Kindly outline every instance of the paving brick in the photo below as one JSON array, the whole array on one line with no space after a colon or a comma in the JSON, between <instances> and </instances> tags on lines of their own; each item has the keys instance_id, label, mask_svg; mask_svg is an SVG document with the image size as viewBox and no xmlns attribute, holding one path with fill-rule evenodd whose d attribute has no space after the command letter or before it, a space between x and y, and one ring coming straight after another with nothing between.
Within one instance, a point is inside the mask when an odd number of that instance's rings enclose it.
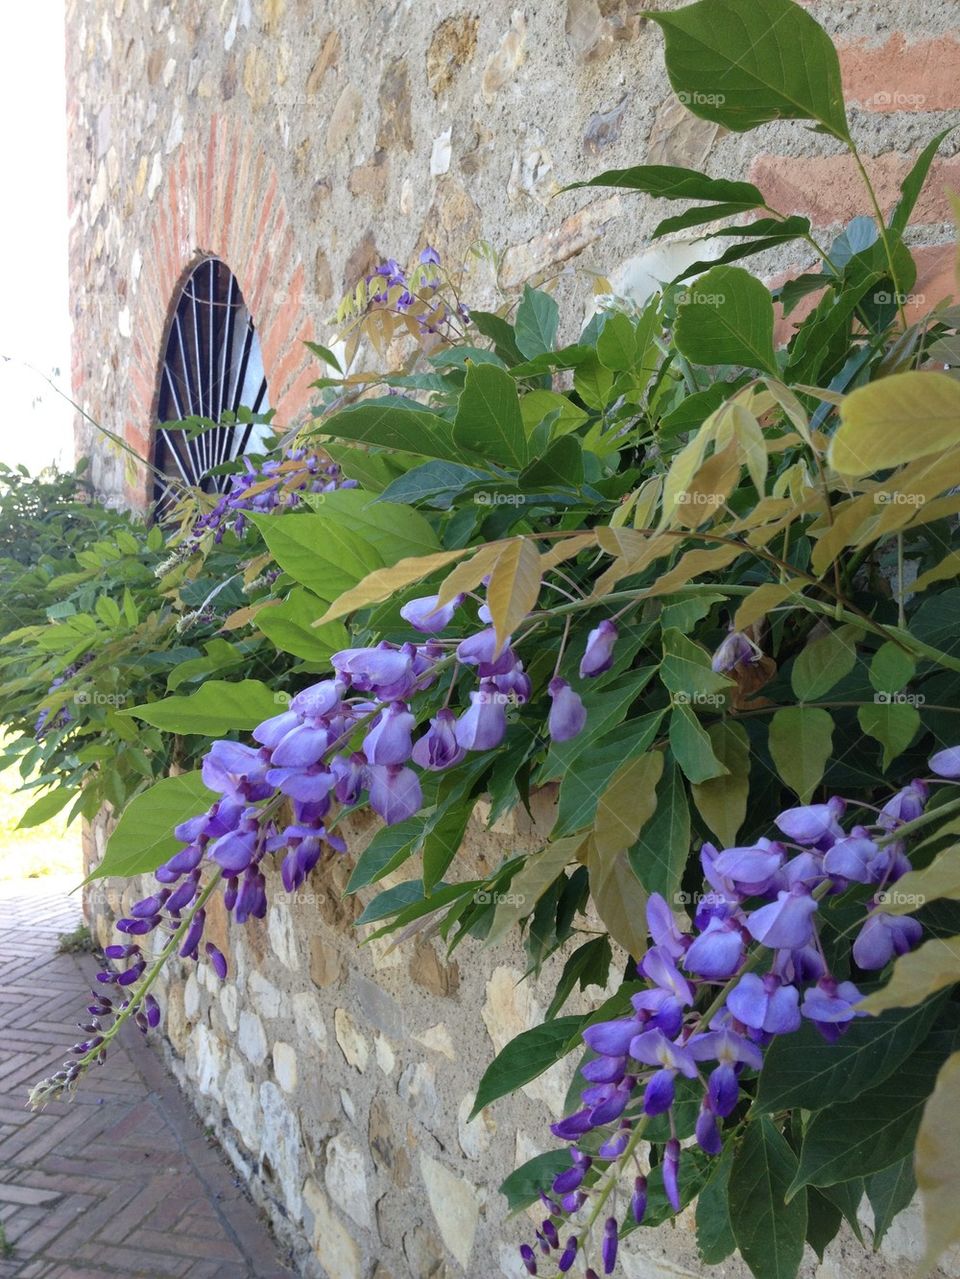
<instances>
[{"instance_id":1,"label":"paving brick","mask_svg":"<svg viewBox=\"0 0 960 1279\"><path fill-rule=\"evenodd\" d=\"M279 1263L276 1246L253 1205L237 1187L235 1175L148 1044L134 1030L117 1037L106 1065L91 1075L73 1101L53 1102L40 1114L25 1108L28 1087L58 1067L77 1036L76 1025L97 967L88 956L55 956L57 938L77 925L79 903L48 888L2 885L0 889L0 1080L0 1219L15 1254L0 1261L0 1279L101 1279L271 1279L292 1273Z\"/></svg>"}]
</instances>

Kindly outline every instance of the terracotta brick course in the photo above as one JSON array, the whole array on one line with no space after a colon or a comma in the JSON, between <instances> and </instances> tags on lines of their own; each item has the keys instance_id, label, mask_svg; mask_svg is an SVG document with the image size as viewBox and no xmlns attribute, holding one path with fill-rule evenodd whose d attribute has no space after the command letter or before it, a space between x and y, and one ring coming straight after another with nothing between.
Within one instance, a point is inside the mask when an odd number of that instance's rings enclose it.
<instances>
[{"instance_id":1,"label":"terracotta brick course","mask_svg":"<svg viewBox=\"0 0 960 1279\"><path fill-rule=\"evenodd\" d=\"M879 112L902 111L940 111L960 106L960 34L937 39L909 41L902 32L895 32L880 44L864 39L840 46L839 51L845 96L848 102Z\"/></svg>"}]
</instances>

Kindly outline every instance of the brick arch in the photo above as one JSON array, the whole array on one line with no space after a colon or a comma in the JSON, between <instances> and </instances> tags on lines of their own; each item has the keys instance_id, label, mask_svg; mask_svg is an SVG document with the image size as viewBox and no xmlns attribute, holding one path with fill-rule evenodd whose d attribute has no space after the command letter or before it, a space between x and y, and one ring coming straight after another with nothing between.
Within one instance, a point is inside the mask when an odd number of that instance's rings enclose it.
<instances>
[{"instance_id":1,"label":"brick arch","mask_svg":"<svg viewBox=\"0 0 960 1279\"><path fill-rule=\"evenodd\" d=\"M131 307L132 360L124 439L144 458L151 455L159 389L159 372L166 339L184 282L198 262L209 255L220 258L234 274L258 332L271 405L280 424L286 425L307 407L309 383L316 378L315 362L303 344L316 336L304 299L305 273L276 170L261 139L234 117L217 114L167 160L164 177L154 197L154 211L141 246L143 264ZM126 494L133 505L145 506L150 489L145 468L140 467Z\"/></svg>"}]
</instances>

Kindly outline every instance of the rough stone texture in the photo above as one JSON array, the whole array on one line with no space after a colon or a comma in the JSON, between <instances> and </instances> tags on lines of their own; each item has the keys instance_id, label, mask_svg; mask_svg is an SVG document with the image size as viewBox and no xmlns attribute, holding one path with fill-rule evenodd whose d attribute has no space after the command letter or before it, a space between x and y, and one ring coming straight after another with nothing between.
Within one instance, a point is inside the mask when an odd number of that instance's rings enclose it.
<instances>
[{"instance_id":1,"label":"rough stone texture","mask_svg":"<svg viewBox=\"0 0 960 1279\"><path fill-rule=\"evenodd\" d=\"M661 34L638 0L514 0L309 4L304 0L157 0L67 0L70 230L75 397L84 410L145 456L151 446L159 360L178 288L197 260L215 253L235 272L260 333L271 402L284 429L306 414L318 368L303 342L332 340L326 320L342 293L385 255L408 261L429 242L456 268L478 238L502 254L497 281L479 266L467 273L462 296L474 306L497 306L529 280L555 279L569 339L584 311L597 272L626 294L641 294L704 253L689 237L652 247L649 233L676 205L599 190L554 193L600 170L644 162L699 166L718 176L762 178L786 212L811 209L821 225L863 210L838 147L791 121L749 135L727 133L682 111L663 71ZM501 1045L545 1008L562 956L539 981L516 986L525 961L511 946L488 951L466 943L449 959L436 939L362 945L354 922L364 902L343 896L350 863L369 835L369 823L354 830L347 860L315 871L309 893L238 930L213 898L207 928L231 962L223 987L177 963L161 983L166 1059L309 1279L399 1279L486 1274L518 1276L516 1245L531 1223L507 1219L496 1186L517 1163L552 1145L546 1126L561 1107L568 1068L561 1067L467 1121L479 1072ZM955 7L932 0L810 0L808 7L840 42L853 125L888 205L909 160L937 129L960 121L960 35ZM958 185L955 139L950 138L920 211L918 292L931 304L955 290L944 190ZM893 1279L911 1268L917 1219L905 1214L874 1259L844 1235L819 1268L808 1253L803 1279L856 1275ZM627 1279L700 1275L691 1220L674 1229L636 1233L625 1250ZM537 846L536 831L520 820L472 832L451 874L484 873L508 851ZM94 455L94 480L113 500L143 503L146 473L126 477L123 457L82 426L77 444ZM87 901L100 941L108 942L121 894L107 885ZM106 815L88 832L88 861L103 856ZM787 253L763 261L772 274L808 265ZM743 1268L729 1261L726 1279L741 1279Z\"/></svg>"}]
</instances>

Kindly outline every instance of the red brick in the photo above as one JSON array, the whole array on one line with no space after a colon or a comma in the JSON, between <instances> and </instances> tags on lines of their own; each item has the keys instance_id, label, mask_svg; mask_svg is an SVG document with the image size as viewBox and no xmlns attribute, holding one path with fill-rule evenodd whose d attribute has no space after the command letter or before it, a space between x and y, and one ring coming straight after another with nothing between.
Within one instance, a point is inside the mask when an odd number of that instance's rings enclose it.
<instances>
[{"instance_id":1,"label":"red brick","mask_svg":"<svg viewBox=\"0 0 960 1279\"><path fill-rule=\"evenodd\" d=\"M786 214L804 213L818 226L832 225L872 211L869 199L852 158L846 155L822 157L786 157L766 154L758 156L751 165L750 178L761 190L770 206ZM911 220L915 223L939 223L951 220L951 210L946 191L960 189L960 156L935 162ZM888 153L864 162L877 194L878 202L886 215L899 199L899 186L913 165L913 158L899 153Z\"/></svg>"},{"instance_id":2,"label":"red brick","mask_svg":"<svg viewBox=\"0 0 960 1279\"><path fill-rule=\"evenodd\" d=\"M865 39L839 46L845 99L878 112L903 111L940 111L960 106L960 41L954 36L908 42L902 33L896 32L880 45Z\"/></svg>"}]
</instances>

